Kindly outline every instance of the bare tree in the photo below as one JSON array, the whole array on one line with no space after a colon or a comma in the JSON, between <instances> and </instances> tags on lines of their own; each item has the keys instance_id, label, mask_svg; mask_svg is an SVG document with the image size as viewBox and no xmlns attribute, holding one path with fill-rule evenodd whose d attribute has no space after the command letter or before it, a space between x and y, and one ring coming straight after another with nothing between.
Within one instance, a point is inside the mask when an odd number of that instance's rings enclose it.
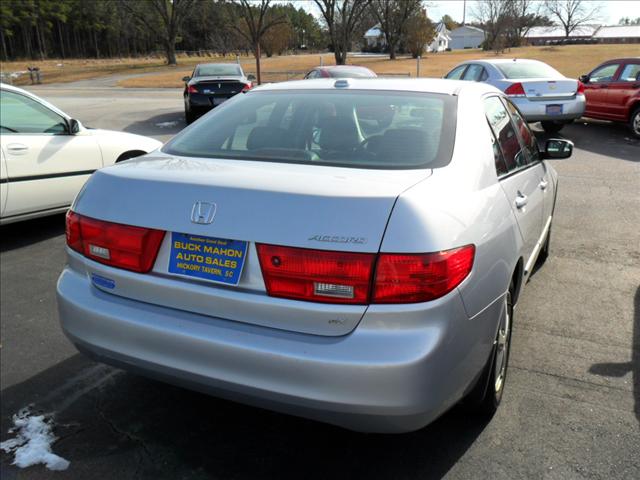
<instances>
[{"instance_id":1,"label":"bare tree","mask_svg":"<svg viewBox=\"0 0 640 480\"><path fill-rule=\"evenodd\" d=\"M261 47L261 41L266 32L273 27L287 22L286 16L274 16L269 14L271 0L260 0L259 4L250 0L235 0L239 8L239 13L242 20L241 25L233 25L237 32L248 41L252 47L256 61L256 73L258 85L261 83L261 71L260 67Z\"/></svg>"},{"instance_id":2,"label":"bare tree","mask_svg":"<svg viewBox=\"0 0 640 480\"><path fill-rule=\"evenodd\" d=\"M579 27L600 20L601 8L600 3L582 0L545 0L545 9L548 15L558 20L565 32L565 37L569 37L569 35Z\"/></svg>"},{"instance_id":3,"label":"bare tree","mask_svg":"<svg viewBox=\"0 0 640 480\"><path fill-rule=\"evenodd\" d=\"M320 10L325 21L334 50L334 56L337 65L345 65L347 56L351 43L352 36L361 26L363 18L366 18L365 13L369 5L371 0L313 0Z\"/></svg>"},{"instance_id":4,"label":"bare tree","mask_svg":"<svg viewBox=\"0 0 640 480\"><path fill-rule=\"evenodd\" d=\"M389 51L389 59L396 59L396 52L397 46L406 31L407 22L411 16L416 14L420 11L421 0L372 0L371 7L373 13L380 25L380 28L385 38Z\"/></svg>"},{"instance_id":5,"label":"bare tree","mask_svg":"<svg viewBox=\"0 0 640 480\"><path fill-rule=\"evenodd\" d=\"M152 31L157 31L159 27L155 23L154 13L159 18L162 25L161 41L163 42L168 65L177 65L175 50L176 41L182 24L189 13L196 0L142 0L140 1L126 1L122 3L124 7L134 18Z\"/></svg>"},{"instance_id":6,"label":"bare tree","mask_svg":"<svg viewBox=\"0 0 640 480\"><path fill-rule=\"evenodd\" d=\"M484 45L485 49L493 49L497 53L503 51L505 46L505 33L511 22L511 3L500 0L479 0L473 9L472 14L477 21L482 24L486 33L486 37Z\"/></svg>"}]
</instances>

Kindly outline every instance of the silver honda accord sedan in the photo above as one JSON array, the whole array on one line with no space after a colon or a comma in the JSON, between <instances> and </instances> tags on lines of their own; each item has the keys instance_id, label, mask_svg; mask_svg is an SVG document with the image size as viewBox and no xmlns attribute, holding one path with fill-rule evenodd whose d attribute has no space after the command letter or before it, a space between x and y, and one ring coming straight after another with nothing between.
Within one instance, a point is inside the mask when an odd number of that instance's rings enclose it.
<instances>
[{"instance_id":1,"label":"silver honda accord sedan","mask_svg":"<svg viewBox=\"0 0 640 480\"><path fill-rule=\"evenodd\" d=\"M514 308L535 263L547 255L557 189L557 174L543 158L567 158L573 146L566 140L549 140L541 152L523 117L507 96L487 84L427 79L324 79L266 85L236 96L177 135L159 151L93 173L67 215L67 263L57 285L60 320L65 333L81 352L106 363L228 399L369 432L404 432L422 428L461 400L474 410L491 415L499 405L505 386Z\"/></svg>"}]
</instances>

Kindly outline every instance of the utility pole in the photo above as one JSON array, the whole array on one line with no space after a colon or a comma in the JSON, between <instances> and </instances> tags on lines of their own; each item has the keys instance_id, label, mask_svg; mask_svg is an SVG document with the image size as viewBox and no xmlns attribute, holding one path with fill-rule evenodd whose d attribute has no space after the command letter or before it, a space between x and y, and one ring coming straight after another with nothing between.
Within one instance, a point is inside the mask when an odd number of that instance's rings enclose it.
<instances>
[{"instance_id":1,"label":"utility pole","mask_svg":"<svg viewBox=\"0 0 640 480\"><path fill-rule=\"evenodd\" d=\"M462 26L466 25L465 24L466 16L466 0L464 0L463 5L463 19Z\"/></svg>"}]
</instances>

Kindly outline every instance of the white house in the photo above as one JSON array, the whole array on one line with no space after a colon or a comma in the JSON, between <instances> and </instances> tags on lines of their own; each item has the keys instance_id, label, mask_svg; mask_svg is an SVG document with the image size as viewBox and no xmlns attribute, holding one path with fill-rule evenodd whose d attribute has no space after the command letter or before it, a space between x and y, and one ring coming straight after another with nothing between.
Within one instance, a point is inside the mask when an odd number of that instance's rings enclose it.
<instances>
[{"instance_id":1,"label":"white house","mask_svg":"<svg viewBox=\"0 0 640 480\"><path fill-rule=\"evenodd\" d=\"M452 50L471 48L480 48L485 39L486 34L482 29L468 25L464 25L449 32L450 39L449 46Z\"/></svg>"},{"instance_id":2,"label":"white house","mask_svg":"<svg viewBox=\"0 0 640 480\"><path fill-rule=\"evenodd\" d=\"M440 22L436 27L436 33L434 38L430 44L426 48L426 52L441 52L446 50L449 46L450 40L451 42L450 31L446 27L444 23Z\"/></svg>"},{"instance_id":3,"label":"white house","mask_svg":"<svg viewBox=\"0 0 640 480\"><path fill-rule=\"evenodd\" d=\"M383 35L379 25L376 25L371 28L365 32L364 39L368 48L379 46L383 47L386 43Z\"/></svg>"}]
</instances>

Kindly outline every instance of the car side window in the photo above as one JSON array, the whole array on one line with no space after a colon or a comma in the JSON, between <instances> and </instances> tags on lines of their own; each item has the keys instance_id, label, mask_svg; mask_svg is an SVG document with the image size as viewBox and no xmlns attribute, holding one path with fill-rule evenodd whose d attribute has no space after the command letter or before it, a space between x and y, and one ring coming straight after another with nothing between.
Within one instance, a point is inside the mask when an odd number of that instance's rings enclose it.
<instances>
[{"instance_id":1,"label":"car side window","mask_svg":"<svg viewBox=\"0 0 640 480\"><path fill-rule=\"evenodd\" d=\"M25 134L31 134L35 133L40 134L62 134L67 133L67 127L65 119L61 116L42 105L38 102L26 96L5 90L0 91L0 124L2 132Z\"/></svg>"},{"instance_id":2,"label":"car side window","mask_svg":"<svg viewBox=\"0 0 640 480\"><path fill-rule=\"evenodd\" d=\"M470 64L464 74L464 80L473 81L481 81L482 76L485 69L480 65L474 64Z\"/></svg>"},{"instance_id":3,"label":"car side window","mask_svg":"<svg viewBox=\"0 0 640 480\"><path fill-rule=\"evenodd\" d=\"M507 173L527 165L528 158L520 143L519 139L509 114L506 108L498 97L490 97L484 100L485 108L485 114L497 141L498 146L506 165ZM496 168L499 175L502 173L498 160L496 158ZM496 152L494 146L494 153Z\"/></svg>"},{"instance_id":4,"label":"car side window","mask_svg":"<svg viewBox=\"0 0 640 480\"><path fill-rule=\"evenodd\" d=\"M507 108L516 126L517 131L529 157L528 162L532 163L540 160L539 150L535 136L524 119L521 114L515 106L509 99L503 98L504 103L507 105Z\"/></svg>"},{"instance_id":5,"label":"car side window","mask_svg":"<svg viewBox=\"0 0 640 480\"><path fill-rule=\"evenodd\" d=\"M465 65L461 65L455 68L447 74L445 78L450 79L460 79L462 76L464 72L467 67L466 63Z\"/></svg>"},{"instance_id":6,"label":"car side window","mask_svg":"<svg viewBox=\"0 0 640 480\"><path fill-rule=\"evenodd\" d=\"M318 77L318 72L317 70L313 70L307 74L306 78L309 79L313 79Z\"/></svg>"},{"instance_id":7,"label":"car side window","mask_svg":"<svg viewBox=\"0 0 640 480\"><path fill-rule=\"evenodd\" d=\"M620 82L635 82L640 81L640 64L627 64L624 68L618 80Z\"/></svg>"},{"instance_id":8,"label":"car side window","mask_svg":"<svg viewBox=\"0 0 640 480\"><path fill-rule=\"evenodd\" d=\"M589 79L589 83L604 83L612 81L614 76L620 65L621 64L609 64L596 69L590 74Z\"/></svg>"}]
</instances>

